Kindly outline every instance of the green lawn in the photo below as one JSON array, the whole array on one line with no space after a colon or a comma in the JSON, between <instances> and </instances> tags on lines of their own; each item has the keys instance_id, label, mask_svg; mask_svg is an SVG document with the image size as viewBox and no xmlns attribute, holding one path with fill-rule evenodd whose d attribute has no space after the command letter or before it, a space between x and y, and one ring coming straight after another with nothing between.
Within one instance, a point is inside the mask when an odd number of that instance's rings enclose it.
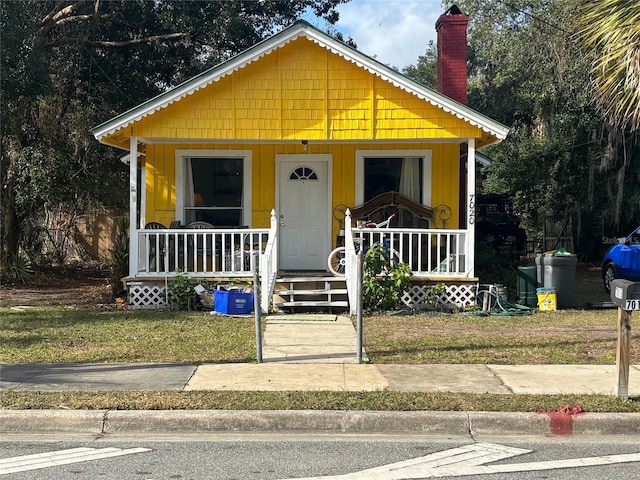
<instances>
[{"instance_id":1,"label":"green lawn","mask_svg":"<svg viewBox=\"0 0 640 480\"><path fill-rule=\"evenodd\" d=\"M402 316L377 315L365 318L364 341L366 351L372 363L396 363L419 364L439 363L522 364L614 364L617 340L617 310L576 310L537 312L532 315L508 317L500 316L488 316L484 317L464 315L430 316L426 315ZM633 333L631 345L631 363L640 363L640 336Z\"/></svg>"},{"instance_id":2,"label":"green lawn","mask_svg":"<svg viewBox=\"0 0 640 480\"><path fill-rule=\"evenodd\" d=\"M441 392L435 393L415 393L387 391L369 392L264 392L174 391L158 392L154 391L84 392L39 392L9 391L0 393L0 409L61 409L142 410L211 409L234 410L342 410L403 411L483 411L506 412L535 412L556 411L566 405L580 405L585 412L640 412L640 401L622 402L614 396L590 395L497 395Z\"/></svg>"},{"instance_id":3,"label":"green lawn","mask_svg":"<svg viewBox=\"0 0 640 480\"><path fill-rule=\"evenodd\" d=\"M0 330L2 334L1 363L70 362L185 362L190 363L255 362L255 331L253 318L235 318L200 312L80 309L57 307L0 307ZM495 316L480 317L461 314L436 316L424 315L378 315L364 317L364 347L372 363L424 364L429 363L559 364L615 364L617 311L613 310L564 310L555 312L539 312L532 315L511 317ZM640 363L640 336L633 334L631 363Z\"/></svg>"},{"instance_id":4,"label":"green lawn","mask_svg":"<svg viewBox=\"0 0 640 480\"><path fill-rule=\"evenodd\" d=\"M0 363L69 362L185 362L192 363L215 362L255 362L255 334L253 318L235 318L210 315L206 312L170 312L162 311L77 309L62 307L21 307L17 308L0 308L0 330L2 334L2 347L0 351Z\"/></svg>"}]
</instances>

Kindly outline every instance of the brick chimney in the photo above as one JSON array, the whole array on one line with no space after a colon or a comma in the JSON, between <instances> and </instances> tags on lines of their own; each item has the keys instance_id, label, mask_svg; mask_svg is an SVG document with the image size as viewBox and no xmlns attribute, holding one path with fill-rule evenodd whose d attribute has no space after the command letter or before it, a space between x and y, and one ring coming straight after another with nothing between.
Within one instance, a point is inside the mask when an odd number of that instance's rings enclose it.
<instances>
[{"instance_id":1,"label":"brick chimney","mask_svg":"<svg viewBox=\"0 0 640 480\"><path fill-rule=\"evenodd\" d=\"M438 91L463 104L467 105L467 35L468 15L465 14L454 4L443 14L439 18L436 23L438 61L437 59Z\"/></svg>"}]
</instances>

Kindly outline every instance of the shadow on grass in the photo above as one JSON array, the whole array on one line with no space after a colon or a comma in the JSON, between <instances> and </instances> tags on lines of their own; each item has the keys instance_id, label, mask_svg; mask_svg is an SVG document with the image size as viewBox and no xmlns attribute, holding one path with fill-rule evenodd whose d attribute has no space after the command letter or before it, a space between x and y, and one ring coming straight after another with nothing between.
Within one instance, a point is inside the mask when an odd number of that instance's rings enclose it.
<instances>
[{"instance_id":1,"label":"shadow on grass","mask_svg":"<svg viewBox=\"0 0 640 480\"><path fill-rule=\"evenodd\" d=\"M2 339L2 343L3 349L27 348L33 345L40 344L45 341L45 337L38 335L24 335L19 337L6 337Z\"/></svg>"},{"instance_id":2,"label":"shadow on grass","mask_svg":"<svg viewBox=\"0 0 640 480\"><path fill-rule=\"evenodd\" d=\"M516 359L536 356L536 363L545 363L540 361L541 357L548 359L565 359L571 357L575 359L571 363L577 362L585 364L598 362L595 356L592 361L588 361L588 353L596 349L603 351L609 350L614 355L616 338L615 333L610 338L592 339L594 338L568 339L551 339L524 343L520 340L511 342L507 338L499 342L488 340L481 342L471 342L462 340L457 344L450 342L444 345L441 339L413 345L397 346L389 346L388 350L383 347L374 348L365 346L367 354L373 363L385 359L403 357L408 361L412 359L424 360L429 358L441 361L448 358L451 363L468 363L468 358L486 358L487 354L477 352L493 352L502 359L509 357ZM633 335L632 343L640 342L640 335Z\"/></svg>"}]
</instances>

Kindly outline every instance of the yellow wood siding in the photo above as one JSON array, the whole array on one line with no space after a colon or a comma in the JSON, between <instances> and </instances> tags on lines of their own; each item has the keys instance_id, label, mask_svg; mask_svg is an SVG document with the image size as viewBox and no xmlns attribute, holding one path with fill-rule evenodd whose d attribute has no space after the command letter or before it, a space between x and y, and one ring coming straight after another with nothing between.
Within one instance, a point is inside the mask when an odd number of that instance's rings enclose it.
<instances>
[{"instance_id":1,"label":"yellow wood siding","mask_svg":"<svg viewBox=\"0 0 640 480\"><path fill-rule=\"evenodd\" d=\"M330 154L332 158L332 208L340 204L355 207L355 192L356 188L355 169L356 150L432 150L432 161L431 206L445 204L452 208L452 217L445 227L450 228L458 228L459 144L365 144L354 143L344 144L308 144L306 151L301 144L195 144L148 145L146 151L146 180L147 196L146 217L147 221L159 221L167 226L175 217L176 188L175 183L175 156L178 149L199 150L252 150L252 228L264 228L269 226L270 212L276 206L275 175L275 157L279 154ZM338 233L338 222L332 220L333 239Z\"/></svg>"},{"instance_id":2,"label":"yellow wood siding","mask_svg":"<svg viewBox=\"0 0 640 480\"><path fill-rule=\"evenodd\" d=\"M127 134L146 138L213 139L220 141L355 140L394 140L479 138L483 136L480 129L408 93L305 38L299 38L252 63L176 102L136 122L128 130ZM118 131L113 138L123 138Z\"/></svg>"}]
</instances>

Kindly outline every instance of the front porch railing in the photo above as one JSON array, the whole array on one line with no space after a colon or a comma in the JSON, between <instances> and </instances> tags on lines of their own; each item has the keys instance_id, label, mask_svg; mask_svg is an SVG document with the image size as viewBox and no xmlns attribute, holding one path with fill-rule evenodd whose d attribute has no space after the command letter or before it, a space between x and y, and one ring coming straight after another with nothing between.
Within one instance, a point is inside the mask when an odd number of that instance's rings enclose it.
<instances>
[{"instance_id":1,"label":"front porch railing","mask_svg":"<svg viewBox=\"0 0 640 480\"><path fill-rule=\"evenodd\" d=\"M138 240L137 277L163 277L185 274L191 277L252 277L254 269L254 253L258 252L258 259L263 257L269 238L270 229L158 229L138 231Z\"/></svg>"},{"instance_id":2,"label":"front porch railing","mask_svg":"<svg viewBox=\"0 0 640 480\"><path fill-rule=\"evenodd\" d=\"M350 212L347 210L345 218L345 236L346 258L345 273L350 302L353 306L360 293L357 291L358 283L355 274L356 270L357 252L363 244L365 249L376 242L384 245L386 253L396 261L408 264L414 277L421 278L449 280L459 278L468 278L472 276L473 268L466 263L467 231L459 229L374 228L353 228Z\"/></svg>"},{"instance_id":3,"label":"front porch railing","mask_svg":"<svg viewBox=\"0 0 640 480\"><path fill-rule=\"evenodd\" d=\"M278 270L278 226L275 211L271 212L270 229L225 228L221 229L155 229L138 231L137 277L165 279L182 274L195 278L253 278L256 259L259 263L260 283L260 306L265 313L268 309Z\"/></svg>"},{"instance_id":4,"label":"front porch railing","mask_svg":"<svg viewBox=\"0 0 640 480\"><path fill-rule=\"evenodd\" d=\"M465 243L467 234L465 230L441 229L413 229L391 228L386 229L364 228L354 228L353 235L355 245L363 245L367 246L376 243L382 244L388 257L394 262L400 262L408 264L415 277L468 277L470 273L465 261Z\"/></svg>"},{"instance_id":5,"label":"front porch railing","mask_svg":"<svg viewBox=\"0 0 640 480\"><path fill-rule=\"evenodd\" d=\"M260 281L260 304L263 311L268 311L278 269L278 224L275 211L271 212L271 227L267 229L226 228L202 229L161 229L139 230L137 258L130 259L137 265L135 278L164 279L183 274L196 278L253 278L256 259L259 263ZM352 228L350 211L345 217L346 279L350 305L356 305L359 296L356 272L357 253L361 245L367 246L377 243L383 244L389 255L398 261L408 264L415 278L452 280L469 278L473 276L473 267L467 263L468 234L466 230L454 229L370 228Z\"/></svg>"}]
</instances>

